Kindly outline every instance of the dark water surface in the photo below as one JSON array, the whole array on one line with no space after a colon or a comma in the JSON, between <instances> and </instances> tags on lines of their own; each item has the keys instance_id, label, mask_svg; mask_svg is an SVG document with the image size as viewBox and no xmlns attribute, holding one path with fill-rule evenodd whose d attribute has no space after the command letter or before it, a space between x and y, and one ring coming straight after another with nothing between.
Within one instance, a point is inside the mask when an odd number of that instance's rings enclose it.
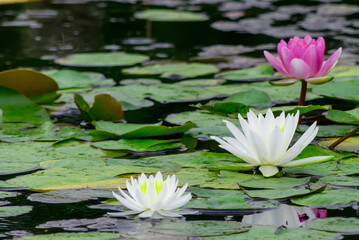
<instances>
[{"instance_id":1,"label":"dark water surface","mask_svg":"<svg viewBox=\"0 0 359 240\"><path fill-rule=\"evenodd\" d=\"M58 69L63 68L54 63L54 59L78 52L101 52L122 51L130 53L141 53L149 56L152 61L163 60L197 61L214 63L221 69L233 69L250 67L266 62L262 54L263 50L275 50L277 41L297 35L302 36L308 35L325 37L327 47L327 53L331 53L341 45L344 51L339 64L353 65L359 62L359 1L340 1L326 0L310 1L249 0L243 1L217 0L192 0L188 1L174 0L139 1L131 0L105 1L67 0L47 0L24 4L0 5L0 65L2 70L22 67L39 70ZM124 219L111 219L104 217L108 210L90 207L98 204L106 198L65 204L51 204L32 201L27 198L31 193L27 191L19 191L22 195L6 199L12 205L26 205L33 206L33 210L28 214L0 219L0 237L10 239L20 236L35 234L44 234L60 232L81 232L92 231L115 232L126 234L136 232L141 233L141 225L146 226L157 222L150 220L140 221L135 219L134 224L126 225ZM148 8L167 8L200 12L209 16L209 20L202 22L151 22L134 18L134 13ZM164 105L158 104L148 110L130 111L127 120L134 122L156 122L163 119L169 113L186 111L188 104L174 104ZM234 215L235 220L241 221L245 212L208 212L201 215L187 217L187 220L224 220L227 215ZM344 208L340 210L328 210L327 216L338 216L357 217L356 211L351 208ZM90 69L102 73L118 82L125 77L117 69ZM353 4L354 7L344 7L339 10L324 4L331 3ZM214 50L213 45L242 45L240 49L229 49L222 46ZM78 219L68 223L51 222L51 221ZM205 143L200 143L197 149L210 147ZM220 56L226 58L226 61L215 59ZM348 236L344 239L356 239L355 236ZM3 180L15 176L3 176ZM162 239L160 237L152 236L152 239ZM142 239L151 239L142 235Z\"/></svg>"}]
</instances>

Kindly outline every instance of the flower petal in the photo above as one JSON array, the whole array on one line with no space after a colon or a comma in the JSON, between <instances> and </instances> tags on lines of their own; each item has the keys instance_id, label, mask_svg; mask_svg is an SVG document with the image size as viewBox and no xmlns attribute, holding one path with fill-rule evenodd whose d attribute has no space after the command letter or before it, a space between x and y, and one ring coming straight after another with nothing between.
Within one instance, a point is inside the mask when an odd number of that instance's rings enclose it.
<instances>
[{"instance_id":1,"label":"flower petal","mask_svg":"<svg viewBox=\"0 0 359 240\"><path fill-rule=\"evenodd\" d=\"M280 60L267 51L264 51L264 54L269 63L278 71L282 73L282 74L287 76L288 74L288 73L283 64Z\"/></svg>"},{"instance_id":2,"label":"flower petal","mask_svg":"<svg viewBox=\"0 0 359 240\"><path fill-rule=\"evenodd\" d=\"M289 68L289 72L292 77L299 79L305 79L309 77L311 72L311 70L307 63L303 61L304 60L297 58L293 58L295 59L291 60Z\"/></svg>"},{"instance_id":3,"label":"flower petal","mask_svg":"<svg viewBox=\"0 0 359 240\"><path fill-rule=\"evenodd\" d=\"M310 45L305 51L302 59L306 62L310 69L310 73L308 77L316 76L314 75L319 71L322 66L322 61L320 64L318 57L318 56L315 45Z\"/></svg>"},{"instance_id":4,"label":"flower petal","mask_svg":"<svg viewBox=\"0 0 359 240\"><path fill-rule=\"evenodd\" d=\"M123 211L121 212L108 212L107 214L112 217L121 217L130 215L134 215L140 213L137 211Z\"/></svg>"},{"instance_id":5,"label":"flower petal","mask_svg":"<svg viewBox=\"0 0 359 240\"><path fill-rule=\"evenodd\" d=\"M318 77L306 79L305 81L311 84L316 85L322 84L330 81L335 77L329 76L321 76L323 77Z\"/></svg>"},{"instance_id":6,"label":"flower petal","mask_svg":"<svg viewBox=\"0 0 359 240\"><path fill-rule=\"evenodd\" d=\"M264 166L260 166L259 169L263 175L263 176L268 177L270 177L274 175L279 172L278 168L276 166L266 165Z\"/></svg>"},{"instance_id":7,"label":"flower petal","mask_svg":"<svg viewBox=\"0 0 359 240\"><path fill-rule=\"evenodd\" d=\"M277 80L269 81L270 84L274 86L288 86L293 84L299 81L299 79L293 78L283 78L285 79Z\"/></svg>"},{"instance_id":8,"label":"flower petal","mask_svg":"<svg viewBox=\"0 0 359 240\"><path fill-rule=\"evenodd\" d=\"M319 77L325 75L335 66L337 62L339 57L340 57L342 50L342 48L339 48L335 53L331 55L327 61L325 62L320 70L315 76L315 77Z\"/></svg>"},{"instance_id":9,"label":"flower petal","mask_svg":"<svg viewBox=\"0 0 359 240\"><path fill-rule=\"evenodd\" d=\"M320 163L328 161L334 158L334 156L314 156L316 157L311 157L297 160L288 162L284 164L283 164L280 166L287 167L295 167L302 166L310 164Z\"/></svg>"},{"instance_id":10,"label":"flower petal","mask_svg":"<svg viewBox=\"0 0 359 240\"><path fill-rule=\"evenodd\" d=\"M139 215L140 218L147 218L151 217L154 213L153 211L149 210L147 211L145 211L140 214Z\"/></svg>"}]
</instances>

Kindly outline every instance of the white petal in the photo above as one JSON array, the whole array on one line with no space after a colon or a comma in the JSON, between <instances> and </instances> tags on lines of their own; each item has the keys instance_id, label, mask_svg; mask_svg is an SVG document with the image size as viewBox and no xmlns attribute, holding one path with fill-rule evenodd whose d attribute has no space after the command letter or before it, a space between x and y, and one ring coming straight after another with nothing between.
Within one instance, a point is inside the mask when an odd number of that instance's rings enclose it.
<instances>
[{"instance_id":1,"label":"white petal","mask_svg":"<svg viewBox=\"0 0 359 240\"><path fill-rule=\"evenodd\" d=\"M154 212L150 210L146 211L145 211L140 214L139 215L140 218L148 218L152 216Z\"/></svg>"},{"instance_id":2,"label":"white petal","mask_svg":"<svg viewBox=\"0 0 359 240\"><path fill-rule=\"evenodd\" d=\"M112 192L115 198L122 204L127 208L132 210L139 211L143 211L143 207L141 206L136 202L132 199L130 198L126 198L122 197L117 194L113 192Z\"/></svg>"},{"instance_id":3,"label":"white petal","mask_svg":"<svg viewBox=\"0 0 359 240\"><path fill-rule=\"evenodd\" d=\"M268 177L270 177L274 175L279 172L278 168L275 166L271 166L268 165L264 166L260 166L259 169L263 175L263 176Z\"/></svg>"},{"instance_id":4,"label":"white petal","mask_svg":"<svg viewBox=\"0 0 359 240\"><path fill-rule=\"evenodd\" d=\"M169 210L178 208L184 205L192 198L191 194L186 194L188 195L183 196L176 201L172 202L163 208L165 210Z\"/></svg>"},{"instance_id":5,"label":"white petal","mask_svg":"<svg viewBox=\"0 0 359 240\"><path fill-rule=\"evenodd\" d=\"M303 166L305 165L319 163L328 161L334 158L334 156L314 156L316 157L311 157L302 159L294 160L296 161L291 161L281 165L281 166L286 167L294 167Z\"/></svg>"},{"instance_id":6,"label":"white petal","mask_svg":"<svg viewBox=\"0 0 359 240\"><path fill-rule=\"evenodd\" d=\"M180 213L175 211L171 211L161 210L163 211L159 211L157 212L163 216L168 217L182 217L182 215L178 214Z\"/></svg>"},{"instance_id":7,"label":"white petal","mask_svg":"<svg viewBox=\"0 0 359 240\"><path fill-rule=\"evenodd\" d=\"M140 213L137 211L124 211L122 212L108 212L107 214L111 217L121 217L130 215L134 215Z\"/></svg>"}]
</instances>

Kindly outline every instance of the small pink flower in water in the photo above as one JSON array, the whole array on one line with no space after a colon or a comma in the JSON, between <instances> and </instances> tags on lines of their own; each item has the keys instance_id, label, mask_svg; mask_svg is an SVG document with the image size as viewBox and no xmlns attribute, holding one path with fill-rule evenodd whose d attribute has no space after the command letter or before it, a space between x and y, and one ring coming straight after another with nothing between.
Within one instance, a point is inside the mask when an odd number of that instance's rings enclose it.
<instances>
[{"instance_id":1,"label":"small pink flower in water","mask_svg":"<svg viewBox=\"0 0 359 240\"><path fill-rule=\"evenodd\" d=\"M320 37L316 40L308 35L303 39L298 37L291 38L287 44L283 39L277 46L277 50L279 55L279 59L274 56L267 51L263 51L266 58L274 68L290 79L284 79L273 83L279 83L279 85L290 85L300 80L304 80L312 84L321 84L329 81L333 79L332 77L322 77L325 75L334 67L341 53L342 49L340 48L333 54L329 58L326 62L324 62L325 44L324 38Z\"/></svg>"}]
</instances>

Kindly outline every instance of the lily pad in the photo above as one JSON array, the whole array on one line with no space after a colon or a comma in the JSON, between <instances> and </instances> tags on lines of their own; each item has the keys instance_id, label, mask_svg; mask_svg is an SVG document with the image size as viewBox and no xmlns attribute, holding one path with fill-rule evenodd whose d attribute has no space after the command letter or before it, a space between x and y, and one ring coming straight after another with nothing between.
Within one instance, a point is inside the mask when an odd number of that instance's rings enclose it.
<instances>
[{"instance_id":1,"label":"lily pad","mask_svg":"<svg viewBox=\"0 0 359 240\"><path fill-rule=\"evenodd\" d=\"M225 99L224 101L235 102L239 102L252 107L269 107L271 104L271 100L269 96L264 92L260 91L257 91L253 90L255 91L240 92L232 95Z\"/></svg>"},{"instance_id":2,"label":"lily pad","mask_svg":"<svg viewBox=\"0 0 359 240\"><path fill-rule=\"evenodd\" d=\"M316 94L331 98L345 100L353 102L359 102L359 97L357 93L359 92L359 81L355 80L350 80L352 81L332 81L326 84L324 84L313 87L312 91Z\"/></svg>"},{"instance_id":3,"label":"lily pad","mask_svg":"<svg viewBox=\"0 0 359 240\"><path fill-rule=\"evenodd\" d=\"M355 152L359 151L359 136L354 136L356 137L351 137L342 142L334 148L336 149L334 150L342 151ZM319 142L319 145L323 146L328 147L338 140L340 138L330 138L326 140Z\"/></svg>"},{"instance_id":4,"label":"lily pad","mask_svg":"<svg viewBox=\"0 0 359 240\"><path fill-rule=\"evenodd\" d=\"M336 137L343 136L352 131L357 127L354 125L339 125L333 124L331 125L321 125L319 126L319 130L317 136L318 137ZM310 126L304 125L299 125L297 129L300 132L305 132L309 127Z\"/></svg>"},{"instance_id":5,"label":"lily pad","mask_svg":"<svg viewBox=\"0 0 359 240\"><path fill-rule=\"evenodd\" d=\"M140 63L149 59L147 56L141 54L121 53L105 53L100 52L96 53L79 53L70 55L65 58L60 58L56 60L56 63L66 66L83 67L111 67L124 66L128 66Z\"/></svg>"},{"instance_id":6,"label":"lily pad","mask_svg":"<svg viewBox=\"0 0 359 240\"><path fill-rule=\"evenodd\" d=\"M25 214L31 211L32 209L32 207L30 206L2 206L4 207L0 207L0 217L18 216L19 215Z\"/></svg>"},{"instance_id":7,"label":"lily pad","mask_svg":"<svg viewBox=\"0 0 359 240\"><path fill-rule=\"evenodd\" d=\"M100 73L90 72L79 72L79 71L63 69L64 70L54 70L44 71L43 73L49 76L55 80L59 86L60 90L61 89L80 88L95 87L101 86L114 85L114 81L110 79L105 79L104 75Z\"/></svg>"},{"instance_id":8,"label":"lily pad","mask_svg":"<svg viewBox=\"0 0 359 240\"><path fill-rule=\"evenodd\" d=\"M195 63L189 63L191 64L183 63L176 64L168 64L158 65L160 64L150 66L140 67L129 68L123 70L123 73L127 75L137 75L141 76L152 75L159 75L163 78L177 78L181 79L186 78L191 78L195 77L208 75L213 74L218 72L218 69L214 66L209 64Z\"/></svg>"},{"instance_id":9,"label":"lily pad","mask_svg":"<svg viewBox=\"0 0 359 240\"><path fill-rule=\"evenodd\" d=\"M191 21L189 22L198 21L204 21L208 19L207 15L202 14L185 11L172 10L168 9L149 9L147 10L135 13L135 17L139 19L145 19L153 21L170 22L184 22Z\"/></svg>"},{"instance_id":10,"label":"lily pad","mask_svg":"<svg viewBox=\"0 0 359 240\"><path fill-rule=\"evenodd\" d=\"M71 240L88 240L86 239L93 240L99 240L116 239L120 237L120 235L115 233L103 233L97 232L95 233L59 233L42 235L38 235L22 237L21 239L24 240L64 240L62 239Z\"/></svg>"},{"instance_id":11,"label":"lily pad","mask_svg":"<svg viewBox=\"0 0 359 240\"><path fill-rule=\"evenodd\" d=\"M97 130L106 132L116 136L120 138L143 138L148 137L165 136L177 134L181 134L196 126L196 124L190 122L184 125L180 126L168 127L164 126L160 126L161 123L153 124L136 124L116 123L100 121L94 123Z\"/></svg>"},{"instance_id":12,"label":"lily pad","mask_svg":"<svg viewBox=\"0 0 359 240\"><path fill-rule=\"evenodd\" d=\"M252 68L230 71L223 72L216 75L216 78L223 78L230 81L246 81L244 82L253 81L260 81L273 79L274 70L273 69L270 65L263 65L261 66L257 66Z\"/></svg>"},{"instance_id":13,"label":"lily pad","mask_svg":"<svg viewBox=\"0 0 359 240\"><path fill-rule=\"evenodd\" d=\"M326 118L332 121L341 123L350 124L359 124L359 107L348 111L332 110L328 111L328 113L326 116Z\"/></svg>"},{"instance_id":14,"label":"lily pad","mask_svg":"<svg viewBox=\"0 0 359 240\"><path fill-rule=\"evenodd\" d=\"M0 72L0 86L12 89L22 94L36 102L45 103L51 102L60 96L55 93L59 88L55 80L52 78L40 72L35 71L26 69L15 69L11 70ZM38 101L45 95L50 96L48 100L46 96L47 101Z\"/></svg>"},{"instance_id":15,"label":"lily pad","mask_svg":"<svg viewBox=\"0 0 359 240\"><path fill-rule=\"evenodd\" d=\"M291 189L296 186L304 185L310 181L310 178L290 178L282 177L280 178L272 178L266 179L268 178L260 179L254 179L245 181L241 181L239 184L243 187L250 188L258 188L279 189Z\"/></svg>"},{"instance_id":16,"label":"lily pad","mask_svg":"<svg viewBox=\"0 0 359 240\"><path fill-rule=\"evenodd\" d=\"M320 177L320 182L324 183L325 184L340 186L345 186L358 187L359 185L359 177L340 176L326 176L321 178Z\"/></svg>"},{"instance_id":17,"label":"lily pad","mask_svg":"<svg viewBox=\"0 0 359 240\"><path fill-rule=\"evenodd\" d=\"M158 151L168 149L179 148L183 146L178 140L167 140L147 139L120 139L122 140L114 141L106 141L94 143L91 145L105 150L114 150L133 151L137 152L154 151Z\"/></svg>"},{"instance_id":18,"label":"lily pad","mask_svg":"<svg viewBox=\"0 0 359 240\"><path fill-rule=\"evenodd\" d=\"M359 234L359 219L355 218L330 217L332 218L316 219L306 223L306 227L310 228L311 229L319 230L331 232L336 232L350 234Z\"/></svg>"},{"instance_id":19,"label":"lily pad","mask_svg":"<svg viewBox=\"0 0 359 240\"><path fill-rule=\"evenodd\" d=\"M354 202L359 202L359 194L358 190L354 189L344 189L332 190L326 189L324 192L316 194L306 196L298 198L294 198L290 201L296 204L306 206L324 207L331 208L338 208L338 205L345 205ZM337 206L332 206L335 205Z\"/></svg>"},{"instance_id":20,"label":"lily pad","mask_svg":"<svg viewBox=\"0 0 359 240\"><path fill-rule=\"evenodd\" d=\"M238 102L218 102L211 105L206 105L198 104L194 106L196 107L205 110L209 112L221 115L228 116L228 114L241 114L245 115L249 110L249 109L245 104Z\"/></svg>"},{"instance_id":21,"label":"lily pad","mask_svg":"<svg viewBox=\"0 0 359 240\"><path fill-rule=\"evenodd\" d=\"M3 112L3 122L27 122L39 124L49 120L49 116L45 110L40 106L39 106L34 103L29 99L23 95L16 91L12 89L0 86L0 96L1 94L0 103L0 107Z\"/></svg>"}]
</instances>

